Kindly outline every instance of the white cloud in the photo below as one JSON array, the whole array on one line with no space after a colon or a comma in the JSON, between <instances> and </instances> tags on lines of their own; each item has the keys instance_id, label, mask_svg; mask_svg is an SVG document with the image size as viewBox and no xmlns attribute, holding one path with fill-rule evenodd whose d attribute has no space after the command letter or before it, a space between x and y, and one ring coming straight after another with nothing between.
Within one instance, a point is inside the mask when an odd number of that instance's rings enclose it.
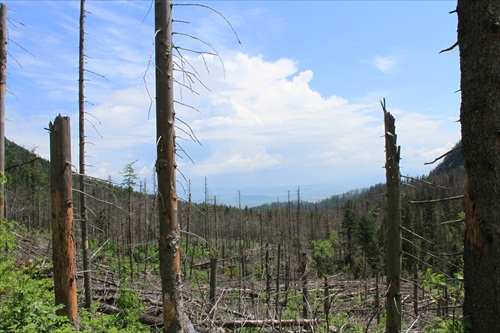
<instances>
[{"instance_id":1,"label":"white cloud","mask_svg":"<svg viewBox=\"0 0 500 333\"><path fill-rule=\"evenodd\" d=\"M211 156L199 165L195 165L191 170L193 175L202 177L220 174L230 174L239 173L244 174L263 170L276 169L274 168L284 167L284 158L278 154L270 154L261 146L245 145L247 146L237 150L235 148L232 152L224 151L214 151Z\"/></svg>"},{"instance_id":2,"label":"white cloud","mask_svg":"<svg viewBox=\"0 0 500 333\"><path fill-rule=\"evenodd\" d=\"M377 55L375 58L374 62L377 69L384 73L389 71L399 64L401 62L400 61L397 57L393 55L387 56L383 56Z\"/></svg>"},{"instance_id":3,"label":"white cloud","mask_svg":"<svg viewBox=\"0 0 500 333\"><path fill-rule=\"evenodd\" d=\"M268 61L261 56L252 56L242 53L224 55L224 76L219 60L211 57L188 59L196 67L209 91L197 86L201 97L184 90L181 102L198 108L200 113L180 105L176 106L178 117L189 125L190 129L177 122L187 133L193 130L204 146L179 141L196 164L189 163L188 159L178 161L183 173L188 178L222 175L231 175L244 178L248 175L262 174L258 179L267 182L265 174L279 172L274 182L281 181L282 185L295 185L326 182L347 178L354 174L380 172L383 165L383 119L377 99L354 104L339 96L322 96L309 86L315 75L311 70L299 71L291 59ZM136 166L142 177L149 177L152 172L156 151L154 142L155 134L154 105L148 120L151 100L144 86L137 82L132 86L120 89L112 85L91 85L87 91L94 105L88 105L89 121L96 125L99 136L91 125L87 127L88 140L93 144L87 147L90 174L104 178L110 175L115 179L121 179L119 173L125 164L139 158ZM389 110L396 114L396 123L400 141L403 145L403 162L410 168L410 164L423 164L436 150L436 143L450 133L441 131L447 120L399 110ZM179 137L190 139L186 133L177 130ZM204 71L206 61L211 73ZM176 98L181 101L177 88Z\"/></svg>"}]
</instances>

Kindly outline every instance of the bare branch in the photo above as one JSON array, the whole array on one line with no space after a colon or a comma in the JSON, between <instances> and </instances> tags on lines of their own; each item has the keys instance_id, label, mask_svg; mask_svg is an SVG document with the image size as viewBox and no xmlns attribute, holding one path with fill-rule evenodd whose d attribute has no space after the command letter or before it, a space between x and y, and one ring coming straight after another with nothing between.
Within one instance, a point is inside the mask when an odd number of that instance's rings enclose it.
<instances>
[{"instance_id":1,"label":"bare branch","mask_svg":"<svg viewBox=\"0 0 500 333\"><path fill-rule=\"evenodd\" d=\"M464 195L458 195L460 196L448 197L449 198L436 199L420 201L407 201L411 204L420 204L433 203L447 201L461 199L465 198L464 197Z\"/></svg>"},{"instance_id":2,"label":"bare branch","mask_svg":"<svg viewBox=\"0 0 500 333\"><path fill-rule=\"evenodd\" d=\"M176 144L176 145L180 151L184 153L186 157L188 157L190 161L194 164L195 164L194 160L189 156L184 148L178 144ZM178 156L180 157L179 154ZM184 175L183 176L185 179ZM187 182L187 179L186 180Z\"/></svg>"},{"instance_id":3,"label":"bare branch","mask_svg":"<svg viewBox=\"0 0 500 333\"><path fill-rule=\"evenodd\" d=\"M73 191L84 195L93 199L97 201L114 207L128 214L128 210L124 209L119 206L118 206L113 203L103 200L97 198L87 193L85 193L77 189L73 188Z\"/></svg>"},{"instance_id":4,"label":"bare branch","mask_svg":"<svg viewBox=\"0 0 500 333\"><path fill-rule=\"evenodd\" d=\"M437 245L423 237L407 228L403 226L401 226L401 229L408 232L409 233L426 242L434 246Z\"/></svg>"},{"instance_id":5,"label":"bare branch","mask_svg":"<svg viewBox=\"0 0 500 333\"><path fill-rule=\"evenodd\" d=\"M6 170L4 171L8 171L16 168L19 167L29 164L31 164L38 160L41 160L41 157L37 157L33 159L32 160L14 165L4 169Z\"/></svg>"},{"instance_id":6,"label":"bare branch","mask_svg":"<svg viewBox=\"0 0 500 333\"><path fill-rule=\"evenodd\" d=\"M174 4L174 6L195 6L205 8L210 10L216 13L223 18L230 27L232 30L239 44L242 45L242 44L235 30L231 24L224 15L223 15L218 11L209 6L198 4Z\"/></svg>"},{"instance_id":7,"label":"bare branch","mask_svg":"<svg viewBox=\"0 0 500 333\"><path fill-rule=\"evenodd\" d=\"M100 77L104 79L109 82L109 80L103 75L97 73L93 71L86 69L85 68L85 72L88 72L95 75Z\"/></svg>"},{"instance_id":8,"label":"bare branch","mask_svg":"<svg viewBox=\"0 0 500 333\"><path fill-rule=\"evenodd\" d=\"M439 54L453 50L454 48L458 46L458 41L456 42L450 47L440 51Z\"/></svg>"},{"instance_id":9,"label":"bare branch","mask_svg":"<svg viewBox=\"0 0 500 333\"><path fill-rule=\"evenodd\" d=\"M195 107L191 106L191 105L180 102L176 100L174 100L174 103L179 104L186 107L190 108L198 112L200 112L200 110ZM177 116L176 119L178 119Z\"/></svg>"},{"instance_id":10,"label":"bare branch","mask_svg":"<svg viewBox=\"0 0 500 333\"><path fill-rule=\"evenodd\" d=\"M424 180L422 179L415 178L408 176L401 175L402 178L408 179L424 183L428 185L430 185L439 188L447 190L451 190L453 188L441 186Z\"/></svg>"},{"instance_id":11,"label":"bare branch","mask_svg":"<svg viewBox=\"0 0 500 333\"><path fill-rule=\"evenodd\" d=\"M180 121L182 123L188 127L191 133L191 135L190 135L182 129L180 129L190 136L193 140L194 141L200 144L200 146L203 146L199 139L196 136L194 132L190 126L187 123L176 117L176 120Z\"/></svg>"},{"instance_id":12,"label":"bare branch","mask_svg":"<svg viewBox=\"0 0 500 333\"><path fill-rule=\"evenodd\" d=\"M433 161L432 162L428 162L424 163L424 165L428 165L432 164L448 155L455 151L459 149L461 149L461 145L458 145L452 149L444 154L438 157Z\"/></svg>"},{"instance_id":13,"label":"bare branch","mask_svg":"<svg viewBox=\"0 0 500 333\"><path fill-rule=\"evenodd\" d=\"M224 64L220 55L214 47L210 44L202 40L201 39L191 35L182 33L172 33L175 34L188 37L200 42L205 45L206 45L212 49L214 53L214 54L207 52L195 52L202 55L205 54L214 55L218 57L221 62L223 69L224 74L225 72ZM208 72L208 67L204 58L203 58L205 62L205 65ZM192 50L189 51L193 52Z\"/></svg>"},{"instance_id":14,"label":"bare branch","mask_svg":"<svg viewBox=\"0 0 500 333\"><path fill-rule=\"evenodd\" d=\"M465 222L465 220L463 219L456 219L458 220L453 220L441 222L440 224L447 224L454 223Z\"/></svg>"},{"instance_id":15,"label":"bare branch","mask_svg":"<svg viewBox=\"0 0 500 333\"><path fill-rule=\"evenodd\" d=\"M97 128L93 123L93 122L89 120L86 117L85 120L87 122L89 122L96 132L102 139L103 137Z\"/></svg>"}]
</instances>

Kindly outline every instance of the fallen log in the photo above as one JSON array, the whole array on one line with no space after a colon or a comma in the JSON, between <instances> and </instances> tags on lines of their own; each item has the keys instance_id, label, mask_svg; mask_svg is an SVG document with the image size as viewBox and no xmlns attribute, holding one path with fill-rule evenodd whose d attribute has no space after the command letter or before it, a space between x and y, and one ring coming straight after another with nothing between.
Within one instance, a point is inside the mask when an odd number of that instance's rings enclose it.
<instances>
[{"instance_id":1,"label":"fallen log","mask_svg":"<svg viewBox=\"0 0 500 333\"><path fill-rule=\"evenodd\" d=\"M214 326L229 328L254 327L254 328L270 326L315 326L322 321L318 319L299 319L283 320L267 319L265 320L218 320L214 322Z\"/></svg>"}]
</instances>

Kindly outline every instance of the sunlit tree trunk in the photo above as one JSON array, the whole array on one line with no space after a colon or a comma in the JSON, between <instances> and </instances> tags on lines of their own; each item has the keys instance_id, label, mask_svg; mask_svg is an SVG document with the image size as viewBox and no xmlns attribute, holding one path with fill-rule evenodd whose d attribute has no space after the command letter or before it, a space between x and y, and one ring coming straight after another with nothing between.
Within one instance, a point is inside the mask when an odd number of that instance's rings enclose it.
<instances>
[{"instance_id":1,"label":"sunlit tree trunk","mask_svg":"<svg viewBox=\"0 0 500 333\"><path fill-rule=\"evenodd\" d=\"M70 121L69 117L64 117L58 116L53 123L49 123L50 133L50 145L51 167L50 171L51 189L52 221L52 240L53 256L55 301L56 305L63 304L63 308L58 310L58 314L67 316L72 323L76 325L78 318L76 287L75 256L73 233L72 235L73 219L73 208L71 160L71 140Z\"/></svg>"},{"instance_id":2,"label":"sunlit tree trunk","mask_svg":"<svg viewBox=\"0 0 500 333\"><path fill-rule=\"evenodd\" d=\"M180 250L180 232L177 217L176 169L175 156L175 141L174 122L175 118L173 92L172 26L172 2L168 0L155 0L155 51L156 73L156 90L157 154L156 169L158 180L159 199L158 206L160 234L159 239L159 249L163 307L164 332L185 332L185 324L181 291Z\"/></svg>"}]
</instances>

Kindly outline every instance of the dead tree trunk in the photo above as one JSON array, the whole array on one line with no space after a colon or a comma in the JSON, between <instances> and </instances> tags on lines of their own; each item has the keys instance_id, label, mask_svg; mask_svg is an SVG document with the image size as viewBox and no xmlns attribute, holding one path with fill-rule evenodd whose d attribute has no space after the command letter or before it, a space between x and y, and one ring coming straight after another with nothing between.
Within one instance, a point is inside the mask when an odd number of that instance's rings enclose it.
<instances>
[{"instance_id":1,"label":"dead tree trunk","mask_svg":"<svg viewBox=\"0 0 500 333\"><path fill-rule=\"evenodd\" d=\"M157 133L156 137L157 151L156 171L158 180L159 199L158 208L160 233L159 238L159 247L163 308L164 332L186 332L181 293L180 248L180 232L177 217L176 173L175 152L175 138L174 123L175 117L173 91L172 26L172 0L155 0L155 38L156 88L156 113Z\"/></svg>"},{"instance_id":2,"label":"dead tree trunk","mask_svg":"<svg viewBox=\"0 0 500 333\"><path fill-rule=\"evenodd\" d=\"M189 252L190 238L190 229L191 209L192 201L191 186L191 182L189 179L188 184L188 201L187 205L186 224L185 245L185 251L184 270L184 278L188 277L187 270L187 263L189 259L188 256Z\"/></svg>"},{"instance_id":3,"label":"dead tree trunk","mask_svg":"<svg viewBox=\"0 0 500 333\"><path fill-rule=\"evenodd\" d=\"M329 327L329 323L330 303L330 293L329 289L328 280L326 276L324 278L324 292L323 309L325 316L326 323L326 327Z\"/></svg>"},{"instance_id":4,"label":"dead tree trunk","mask_svg":"<svg viewBox=\"0 0 500 333\"><path fill-rule=\"evenodd\" d=\"M80 23L79 46L79 175L79 184L80 190L79 201L80 219L82 243L82 254L84 281L85 307L89 309L91 306L92 301L91 282L91 275L89 257L89 242L88 237L87 222L85 188L85 130L84 121L85 117L84 104L84 80L85 82L84 73L84 48L85 34L84 30L85 18L85 0L81 0L80 11Z\"/></svg>"},{"instance_id":5,"label":"dead tree trunk","mask_svg":"<svg viewBox=\"0 0 500 333\"><path fill-rule=\"evenodd\" d=\"M51 179L52 230L54 281L55 301L56 305L64 304L64 307L58 311L58 315L66 315L72 323L76 324L78 319L78 315L76 291L76 283L74 241L72 233L73 219L72 193L71 148L70 118L58 116L53 123L49 124L50 133Z\"/></svg>"},{"instance_id":6,"label":"dead tree trunk","mask_svg":"<svg viewBox=\"0 0 500 333\"><path fill-rule=\"evenodd\" d=\"M7 55L7 51L6 47L7 41L7 6L4 4L0 4L0 218L6 217L5 192L5 185L4 187L5 180L4 176L5 166L5 103L6 81Z\"/></svg>"},{"instance_id":7,"label":"dead tree trunk","mask_svg":"<svg viewBox=\"0 0 500 333\"><path fill-rule=\"evenodd\" d=\"M384 114L385 130L386 164L385 163L387 188L387 283L386 306L387 313L386 328L386 333L399 333L401 329L401 237L400 233L401 219L400 184L400 172L399 168L400 154L400 148L397 144L397 138L395 130L395 120L393 116L387 112L384 99L381 103Z\"/></svg>"},{"instance_id":8,"label":"dead tree trunk","mask_svg":"<svg viewBox=\"0 0 500 333\"><path fill-rule=\"evenodd\" d=\"M210 306L210 312L211 318L215 318L216 306L216 299L217 277L217 258L215 257L210 259L210 286L209 290Z\"/></svg>"},{"instance_id":9,"label":"dead tree trunk","mask_svg":"<svg viewBox=\"0 0 500 333\"><path fill-rule=\"evenodd\" d=\"M277 256L276 275L276 280L275 307L275 319L277 319L281 318L280 311L279 299L280 295L280 276L281 256L281 244L278 244Z\"/></svg>"},{"instance_id":10,"label":"dead tree trunk","mask_svg":"<svg viewBox=\"0 0 500 333\"><path fill-rule=\"evenodd\" d=\"M467 332L500 332L500 326L500 230L499 226L500 216L500 98L499 82L500 64L500 45L499 41L500 31L500 2L495 0L469 1L459 0L457 5L458 23L458 42L460 50L461 88L461 109L460 116L462 139L462 148L466 177L465 196L466 200L464 254L464 317L469 325Z\"/></svg>"},{"instance_id":11,"label":"dead tree trunk","mask_svg":"<svg viewBox=\"0 0 500 333\"><path fill-rule=\"evenodd\" d=\"M301 257L301 273L302 289L303 309L302 314L304 319L308 317L309 300L308 297L308 285L307 287L308 282L307 261L307 254L302 252Z\"/></svg>"},{"instance_id":12,"label":"dead tree trunk","mask_svg":"<svg viewBox=\"0 0 500 333\"><path fill-rule=\"evenodd\" d=\"M266 284L266 300L267 318L271 318L270 314L271 300L271 276L269 258L269 245L267 242L266 246L265 257L265 264Z\"/></svg>"}]
</instances>

